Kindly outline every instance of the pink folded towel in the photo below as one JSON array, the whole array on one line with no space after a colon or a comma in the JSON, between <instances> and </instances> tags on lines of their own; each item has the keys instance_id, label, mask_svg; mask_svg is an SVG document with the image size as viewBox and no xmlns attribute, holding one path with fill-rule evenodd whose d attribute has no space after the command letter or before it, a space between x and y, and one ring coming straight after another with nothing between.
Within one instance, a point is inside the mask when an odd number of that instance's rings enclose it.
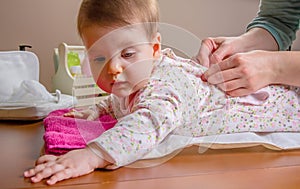
<instances>
[{"instance_id":1,"label":"pink folded towel","mask_svg":"<svg viewBox=\"0 0 300 189\"><path fill-rule=\"evenodd\" d=\"M45 154L61 155L71 150L76 149L84 148L88 142L96 138L102 134L102 133L111 128L118 122L109 115L105 115L98 118L100 119L93 121L89 121L82 119L78 119L69 117L65 117L62 115L70 111L70 109L62 109L51 112L44 120L44 125L45 131L44 135L45 147Z\"/></svg>"}]
</instances>

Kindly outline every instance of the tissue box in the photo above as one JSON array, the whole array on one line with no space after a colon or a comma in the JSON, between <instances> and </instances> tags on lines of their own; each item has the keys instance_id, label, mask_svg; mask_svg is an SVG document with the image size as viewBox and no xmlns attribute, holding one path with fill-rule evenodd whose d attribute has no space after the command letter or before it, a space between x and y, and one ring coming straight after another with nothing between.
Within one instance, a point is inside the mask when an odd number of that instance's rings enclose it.
<instances>
[{"instance_id":1,"label":"tissue box","mask_svg":"<svg viewBox=\"0 0 300 189\"><path fill-rule=\"evenodd\" d=\"M46 117L50 112L54 110L73 106L74 102L75 102L72 96L62 94L57 89L56 94L50 94L43 85L39 83L39 62L37 57L34 53L26 51L5 51L0 53L0 81L1 85L0 90L0 120L37 120Z\"/></svg>"}]
</instances>

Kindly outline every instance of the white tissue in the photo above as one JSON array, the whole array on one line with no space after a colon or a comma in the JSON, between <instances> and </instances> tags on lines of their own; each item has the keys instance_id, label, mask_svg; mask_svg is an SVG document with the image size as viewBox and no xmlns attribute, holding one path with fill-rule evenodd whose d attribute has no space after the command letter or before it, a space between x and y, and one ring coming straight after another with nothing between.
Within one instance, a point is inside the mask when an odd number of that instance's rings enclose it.
<instances>
[{"instance_id":1,"label":"white tissue","mask_svg":"<svg viewBox=\"0 0 300 189\"><path fill-rule=\"evenodd\" d=\"M58 102L58 101L60 97L60 92L58 91L56 92L56 96L53 95L47 91L47 90L42 84L35 80L26 80L22 81L19 87L15 89L10 97L6 100L1 103L12 103L16 104L17 103L21 103L34 104L42 102Z\"/></svg>"}]
</instances>

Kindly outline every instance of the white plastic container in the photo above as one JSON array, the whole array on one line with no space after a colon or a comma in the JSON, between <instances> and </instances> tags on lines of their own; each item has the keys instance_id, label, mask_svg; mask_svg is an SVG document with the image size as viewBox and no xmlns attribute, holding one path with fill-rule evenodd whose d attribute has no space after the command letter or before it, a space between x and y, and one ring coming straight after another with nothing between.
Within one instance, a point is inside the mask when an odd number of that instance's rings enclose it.
<instances>
[{"instance_id":1,"label":"white plastic container","mask_svg":"<svg viewBox=\"0 0 300 189\"><path fill-rule=\"evenodd\" d=\"M104 91L97 87L93 78L82 75L81 72L80 66L75 66L69 69L68 67L67 56L68 52L76 52L80 55L78 56L84 58L85 49L84 46L70 46L65 43L61 43L58 48L59 49L54 49L54 62L57 69L55 74L52 79L53 79L53 85L54 89L59 89L63 94L67 94L72 95L77 99L76 107L83 106L88 106L97 103L101 100L108 95Z\"/></svg>"}]
</instances>

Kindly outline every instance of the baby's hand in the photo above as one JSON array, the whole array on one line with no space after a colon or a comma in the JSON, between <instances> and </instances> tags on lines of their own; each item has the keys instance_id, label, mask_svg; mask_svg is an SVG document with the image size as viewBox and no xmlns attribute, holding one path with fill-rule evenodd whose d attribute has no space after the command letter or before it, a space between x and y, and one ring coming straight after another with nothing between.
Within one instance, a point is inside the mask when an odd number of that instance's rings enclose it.
<instances>
[{"instance_id":1,"label":"baby's hand","mask_svg":"<svg viewBox=\"0 0 300 189\"><path fill-rule=\"evenodd\" d=\"M49 177L46 184L52 185L60 181L67 179L81 176L93 172L97 168L102 168L106 166L108 162L102 159L95 154L89 149L82 149L78 150L71 151L62 156L46 155L43 156L38 159L35 167L29 170L24 172L24 177L30 178L32 182L37 183L44 179Z\"/></svg>"},{"instance_id":2,"label":"baby's hand","mask_svg":"<svg viewBox=\"0 0 300 189\"><path fill-rule=\"evenodd\" d=\"M64 114L65 117L71 117L83 119L90 120L96 120L99 116L99 114L96 108L88 108L90 109L79 110L73 109L69 112Z\"/></svg>"}]
</instances>

